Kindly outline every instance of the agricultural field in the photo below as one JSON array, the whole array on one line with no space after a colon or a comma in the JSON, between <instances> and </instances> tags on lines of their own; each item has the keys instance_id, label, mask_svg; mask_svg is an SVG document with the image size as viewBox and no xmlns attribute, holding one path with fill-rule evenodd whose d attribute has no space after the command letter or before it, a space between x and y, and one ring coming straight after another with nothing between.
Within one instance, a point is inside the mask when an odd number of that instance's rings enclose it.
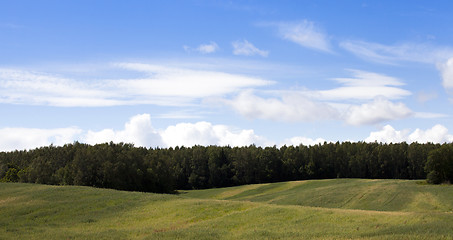
<instances>
[{"instance_id":1,"label":"agricultural field","mask_svg":"<svg viewBox=\"0 0 453 240\"><path fill-rule=\"evenodd\" d=\"M0 239L352 239L453 239L453 185L428 185L421 181L394 180L332 179L248 185L226 188L184 191L172 195L121 191L88 187L68 186L56 186L16 183L0 183Z\"/></svg>"}]
</instances>

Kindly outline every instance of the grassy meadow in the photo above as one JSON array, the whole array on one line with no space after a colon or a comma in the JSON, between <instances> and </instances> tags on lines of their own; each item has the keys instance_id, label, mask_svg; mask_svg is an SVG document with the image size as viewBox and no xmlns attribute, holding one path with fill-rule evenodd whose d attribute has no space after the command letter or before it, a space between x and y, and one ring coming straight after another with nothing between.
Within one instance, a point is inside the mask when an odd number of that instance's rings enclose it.
<instances>
[{"instance_id":1,"label":"grassy meadow","mask_svg":"<svg viewBox=\"0 0 453 240\"><path fill-rule=\"evenodd\" d=\"M426 185L422 181L388 180L334 179L331 180L316 180L249 185L235 187L203 190L182 191L176 195L156 194L72 186L55 186L14 183L0 183L0 239L352 239L453 239L453 185Z\"/></svg>"}]
</instances>

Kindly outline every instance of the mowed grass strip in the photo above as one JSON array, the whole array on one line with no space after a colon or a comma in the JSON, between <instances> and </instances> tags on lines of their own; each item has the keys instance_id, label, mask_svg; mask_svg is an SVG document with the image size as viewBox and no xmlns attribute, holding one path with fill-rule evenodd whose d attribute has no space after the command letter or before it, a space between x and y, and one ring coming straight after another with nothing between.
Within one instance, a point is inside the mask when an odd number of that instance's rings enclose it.
<instances>
[{"instance_id":1,"label":"mowed grass strip","mask_svg":"<svg viewBox=\"0 0 453 240\"><path fill-rule=\"evenodd\" d=\"M328 179L326 180L313 180L264 184L240 186L239 187L186 191L184 196L196 198L210 198L241 201L262 202L280 205L292 205L318 207L386 211L393 211L428 212L434 211L441 212L453 212L453 185L428 185L419 180L380 180L358 179ZM227 197L221 198L218 197L224 195ZM249 186L259 186L251 188Z\"/></svg>"},{"instance_id":2,"label":"mowed grass strip","mask_svg":"<svg viewBox=\"0 0 453 240\"><path fill-rule=\"evenodd\" d=\"M196 192L178 195L170 195L119 191L86 187L62 186L51 186L32 184L0 183L0 239L352 239L453 239L453 213L437 211L414 212L358 210L271 204L260 202L189 198L185 196ZM295 188L303 186L298 183L292 182ZM277 185L276 189L284 191L282 185Z\"/></svg>"}]
</instances>

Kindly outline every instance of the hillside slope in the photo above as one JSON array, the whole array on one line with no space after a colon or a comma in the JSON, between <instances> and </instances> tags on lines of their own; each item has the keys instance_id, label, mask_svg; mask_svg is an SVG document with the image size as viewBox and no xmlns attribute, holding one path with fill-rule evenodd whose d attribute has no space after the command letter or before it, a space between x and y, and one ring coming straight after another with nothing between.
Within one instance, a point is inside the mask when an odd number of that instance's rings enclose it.
<instances>
[{"instance_id":1,"label":"hillside slope","mask_svg":"<svg viewBox=\"0 0 453 240\"><path fill-rule=\"evenodd\" d=\"M304 184L311 184L321 192L330 185L359 184L361 180L339 180L344 182L319 181L280 183L265 185L252 185L233 188L192 191L186 194L170 195L120 191L87 187L38 185L36 184L0 183L0 239L352 239L453 239L453 213L439 210L414 212L358 210L290 205L283 205L285 196L282 196L280 205L276 204L278 199L272 194L298 189ZM214 195L220 198L234 198L235 200L223 200L211 199ZM328 201L323 197L324 205L332 204L337 200ZM444 192L452 192L452 187L443 188ZM198 195L208 197L207 199L193 198ZM259 193L259 188L269 188ZM265 203L274 198L273 204ZM292 199L288 193L287 201Z\"/></svg>"},{"instance_id":2,"label":"hillside slope","mask_svg":"<svg viewBox=\"0 0 453 240\"><path fill-rule=\"evenodd\" d=\"M402 180L380 180L358 179L328 179L326 180L312 180L274 183L249 185L227 188L187 191L182 192L184 196L196 198L216 199L270 203L280 205L292 205L318 207L385 211L436 212L453 212L453 186L449 185L425 185L424 181Z\"/></svg>"}]
</instances>

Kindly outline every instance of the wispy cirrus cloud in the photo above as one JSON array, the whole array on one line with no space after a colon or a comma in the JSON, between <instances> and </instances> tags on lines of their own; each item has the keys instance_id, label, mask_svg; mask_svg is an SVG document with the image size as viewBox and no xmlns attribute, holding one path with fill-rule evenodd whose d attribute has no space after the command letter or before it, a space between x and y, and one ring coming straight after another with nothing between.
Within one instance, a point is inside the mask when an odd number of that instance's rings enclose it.
<instances>
[{"instance_id":1,"label":"wispy cirrus cloud","mask_svg":"<svg viewBox=\"0 0 453 240\"><path fill-rule=\"evenodd\" d=\"M278 22L262 24L262 25L267 26L273 26L277 27L278 33L280 37L284 39L295 43L301 46L312 49L324 52L333 53L330 42L327 35L323 31L320 27L317 26L315 22L310 21L306 20L301 21L287 22Z\"/></svg>"},{"instance_id":2,"label":"wispy cirrus cloud","mask_svg":"<svg viewBox=\"0 0 453 240\"><path fill-rule=\"evenodd\" d=\"M406 43L391 45L387 45L376 43L361 41L344 41L340 43L341 47L359 57L365 60L371 61L384 64L398 64L402 62L415 62L436 65L439 71L442 79L442 84L449 92L453 87L453 48L444 46L435 46L430 44L416 43Z\"/></svg>"},{"instance_id":3,"label":"wispy cirrus cloud","mask_svg":"<svg viewBox=\"0 0 453 240\"><path fill-rule=\"evenodd\" d=\"M352 73L352 77L346 78L333 78L333 80L343 85L343 86L336 88L318 91L317 93L321 99L332 100L343 100L352 99L367 100L374 99L377 97L384 97L390 99L400 99L408 96L413 93L400 87L404 85L402 81L394 77L381 74L353 69L348 71Z\"/></svg>"},{"instance_id":4,"label":"wispy cirrus cloud","mask_svg":"<svg viewBox=\"0 0 453 240\"><path fill-rule=\"evenodd\" d=\"M377 43L362 41L348 40L339 43L340 47L365 60L386 64L396 64L402 61L416 62L434 64L445 61L453 56L453 48L449 47L441 47L428 44L418 43L406 43L391 45L386 45Z\"/></svg>"},{"instance_id":5,"label":"wispy cirrus cloud","mask_svg":"<svg viewBox=\"0 0 453 240\"><path fill-rule=\"evenodd\" d=\"M86 106L90 107L99 106L111 106L145 104L163 105L167 106L176 105L186 105L202 98L220 96L236 92L241 89L268 85L274 82L254 77L217 71L196 70L185 68L175 68L159 65L135 63L118 63L113 66L114 70L130 71L142 73L137 77L114 79L95 79L85 80L75 79L53 74L26 70L8 69L0 69L0 102L4 103L30 105L41 105L67 107Z\"/></svg>"},{"instance_id":6,"label":"wispy cirrus cloud","mask_svg":"<svg viewBox=\"0 0 453 240\"><path fill-rule=\"evenodd\" d=\"M32 71L12 69L0 69L0 102L5 103L32 105L71 106L110 106L120 104L120 100L114 98L114 93L102 89L102 83L95 84L78 81L56 75L45 73Z\"/></svg>"},{"instance_id":7,"label":"wispy cirrus cloud","mask_svg":"<svg viewBox=\"0 0 453 240\"><path fill-rule=\"evenodd\" d=\"M123 63L116 65L122 68L146 73L149 77L142 79L138 79L116 80L112 81L112 85L127 92L144 95L170 97L199 98L215 96L219 96L237 91L244 88L263 86L273 84L273 82L259 78L214 71L198 70L175 68L157 65L134 63Z\"/></svg>"},{"instance_id":8,"label":"wispy cirrus cloud","mask_svg":"<svg viewBox=\"0 0 453 240\"><path fill-rule=\"evenodd\" d=\"M449 59L444 63L438 64L438 67L441 73L441 76L443 81L442 83L444 87L445 88L449 90L453 90L453 57Z\"/></svg>"},{"instance_id":9,"label":"wispy cirrus cloud","mask_svg":"<svg viewBox=\"0 0 453 240\"><path fill-rule=\"evenodd\" d=\"M261 50L256 47L251 43L246 40L242 40L244 41L236 41L232 42L232 45L234 49L233 52L234 55L241 55L248 56L259 55L263 57L267 57L269 53L268 51Z\"/></svg>"}]
</instances>

